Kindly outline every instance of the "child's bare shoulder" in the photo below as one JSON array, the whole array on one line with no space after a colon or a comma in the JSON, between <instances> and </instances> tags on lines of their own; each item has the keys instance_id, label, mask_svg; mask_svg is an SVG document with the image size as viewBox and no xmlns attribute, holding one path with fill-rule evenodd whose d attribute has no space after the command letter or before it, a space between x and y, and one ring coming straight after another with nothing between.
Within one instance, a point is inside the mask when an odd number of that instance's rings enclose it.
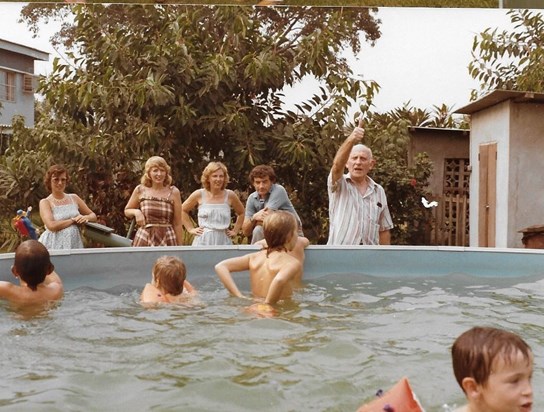
<instances>
[{"instance_id":1,"label":"child's bare shoulder","mask_svg":"<svg viewBox=\"0 0 544 412\"><path fill-rule=\"evenodd\" d=\"M21 287L6 281L0 281L0 298L9 299L11 299L13 296Z\"/></svg>"},{"instance_id":2,"label":"child's bare shoulder","mask_svg":"<svg viewBox=\"0 0 544 412\"><path fill-rule=\"evenodd\" d=\"M287 252L282 252L282 253L275 256L274 257L276 262L281 263L281 265L287 265L290 267L292 266L297 268L302 265L299 259L291 254Z\"/></svg>"}]
</instances>

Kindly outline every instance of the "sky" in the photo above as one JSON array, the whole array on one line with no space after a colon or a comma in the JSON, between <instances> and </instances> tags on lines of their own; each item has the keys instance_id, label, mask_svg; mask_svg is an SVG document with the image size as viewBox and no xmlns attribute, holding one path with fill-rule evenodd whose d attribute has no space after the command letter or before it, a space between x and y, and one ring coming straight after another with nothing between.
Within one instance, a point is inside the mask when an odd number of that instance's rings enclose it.
<instances>
[{"instance_id":1,"label":"sky","mask_svg":"<svg viewBox=\"0 0 544 412\"><path fill-rule=\"evenodd\" d=\"M374 111L385 112L401 106L408 102L415 107L431 110L434 105L439 106L444 103L453 108L459 108L469 103L470 91L479 84L469 76L467 67L471 59L471 49L474 36L489 27L510 30L512 26L505 9L400 8L380 8L376 16L382 21L380 28L382 35L373 48L365 43L362 52L358 56L350 57L354 74L366 80L373 80L380 84L381 89L374 101ZM18 43L51 53L49 61L60 54L49 44L49 38L56 30L58 26L44 25L38 37L34 39L24 23L17 23L20 10L25 3L0 3L0 38ZM317 85L314 81L307 80L288 92L287 96L311 96ZM41 74L47 74L51 69L50 63L37 62L34 69Z\"/></svg>"}]
</instances>

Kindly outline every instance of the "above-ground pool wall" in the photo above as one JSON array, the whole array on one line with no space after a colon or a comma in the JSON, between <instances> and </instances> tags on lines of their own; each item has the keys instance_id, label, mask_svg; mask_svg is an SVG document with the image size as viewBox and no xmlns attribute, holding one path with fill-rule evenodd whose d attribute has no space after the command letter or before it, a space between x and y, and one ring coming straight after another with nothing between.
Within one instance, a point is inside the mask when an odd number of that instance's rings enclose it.
<instances>
[{"instance_id":1,"label":"above-ground pool wall","mask_svg":"<svg viewBox=\"0 0 544 412\"><path fill-rule=\"evenodd\" d=\"M332 274L357 274L381 277L434 277L460 273L477 277L505 277L544 276L544 250L446 247L362 246L342 247L320 246L310 246L306 251L304 277L309 280ZM68 290L84 286L100 289L107 289L121 285L142 286L150 280L153 263L160 255L171 255L181 257L187 265L189 279L195 279L202 276L215 276L214 267L220 260L256 251L256 246L213 247L201 248L185 246L183 247L87 249L67 251L53 251L51 259ZM14 281L11 269L13 254L0 255L0 280Z\"/></svg>"}]
</instances>

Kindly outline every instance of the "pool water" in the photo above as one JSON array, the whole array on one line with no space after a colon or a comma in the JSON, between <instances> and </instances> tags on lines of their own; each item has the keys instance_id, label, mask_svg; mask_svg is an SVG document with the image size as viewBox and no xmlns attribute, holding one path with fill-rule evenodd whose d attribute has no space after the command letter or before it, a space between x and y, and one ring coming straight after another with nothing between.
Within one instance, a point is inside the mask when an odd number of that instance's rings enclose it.
<instances>
[{"instance_id":1,"label":"pool water","mask_svg":"<svg viewBox=\"0 0 544 412\"><path fill-rule=\"evenodd\" d=\"M544 410L544 352L544 278L504 279L476 278L460 275L432 278L410 279L331 274L311 281L295 295L294 301L285 304L276 319L262 319L243 312L248 301L229 297L216 278L198 278L193 281L200 291L200 302L191 307L164 306L153 309L143 307L137 302L142 285L123 285L106 291L83 288L67 291L61 304L42 313L26 316L5 306L1 307L0 337L2 342L0 400L2 410L93 411L355 411L360 405L373 399L376 390L390 388L402 375L407 377L426 411L446 412L463 403L464 397L453 376L449 352L452 342L460 333L475 325L502 327L522 335L535 353L534 390L534 411ZM242 281L240 285L246 291L248 285Z\"/></svg>"}]
</instances>

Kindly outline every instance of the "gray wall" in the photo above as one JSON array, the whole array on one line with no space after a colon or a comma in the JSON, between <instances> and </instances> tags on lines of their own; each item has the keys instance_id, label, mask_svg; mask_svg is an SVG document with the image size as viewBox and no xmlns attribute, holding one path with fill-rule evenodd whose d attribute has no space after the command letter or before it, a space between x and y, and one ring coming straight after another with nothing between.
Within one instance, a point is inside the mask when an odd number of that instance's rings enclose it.
<instances>
[{"instance_id":1,"label":"gray wall","mask_svg":"<svg viewBox=\"0 0 544 412\"><path fill-rule=\"evenodd\" d=\"M477 207L480 203L479 194L479 180L480 174L478 156L480 144L497 142L497 173L496 178L497 192L496 215L496 247L522 247L521 236L517 231L523 227L544 223L544 180L541 168L544 163L544 105L532 103L516 103L511 99L472 114L471 131L471 147L470 154L472 169L470 196L472 205L475 205L470 214L470 246L478 246L478 231L479 219Z\"/></svg>"},{"instance_id":2,"label":"gray wall","mask_svg":"<svg viewBox=\"0 0 544 412\"><path fill-rule=\"evenodd\" d=\"M25 126L30 127L34 127L34 93L23 92L23 73L16 72L16 83L15 102L0 100L2 106L0 109L0 124L6 124L11 125L14 116L19 115L25 117ZM0 66L10 68L19 71L30 73L34 73L34 60L33 58L4 50L0 50Z\"/></svg>"}]
</instances>

